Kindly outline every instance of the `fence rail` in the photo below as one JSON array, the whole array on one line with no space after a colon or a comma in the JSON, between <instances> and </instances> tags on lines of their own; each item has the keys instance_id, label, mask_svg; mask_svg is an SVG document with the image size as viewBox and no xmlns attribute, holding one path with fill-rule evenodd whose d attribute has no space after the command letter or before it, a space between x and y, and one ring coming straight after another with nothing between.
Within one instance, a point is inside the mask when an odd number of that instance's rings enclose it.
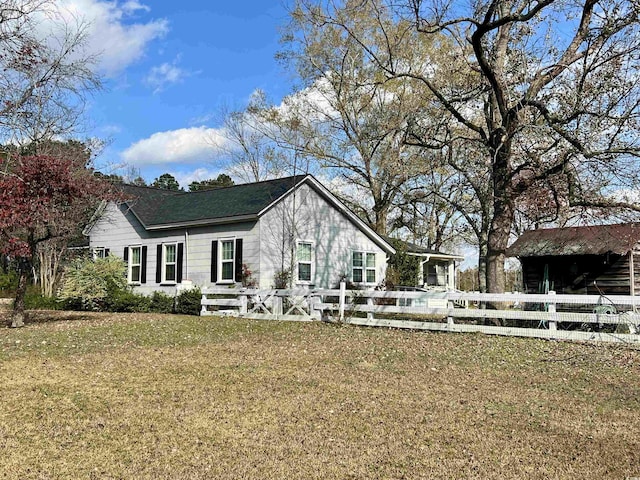
<instances>
[{"instance_id":1,"label":"fence rail","mask_svg":"<svg viewBox=\"0 0 640 480\"><path fill-rule=\"evenodd\" d=\"M588 340L635 343L640 344L640 314L636 313L637 297L619 296L537 294L488 294L461 292L385 291L347 290L342 283L340 289L302 289L282 290L209 288L203 290L201 315L233 315L257 319L306 321L325 320L361 325L457 332L481 332L487 334L560 339L584 341Z\"/></svg>"}]
</instances>

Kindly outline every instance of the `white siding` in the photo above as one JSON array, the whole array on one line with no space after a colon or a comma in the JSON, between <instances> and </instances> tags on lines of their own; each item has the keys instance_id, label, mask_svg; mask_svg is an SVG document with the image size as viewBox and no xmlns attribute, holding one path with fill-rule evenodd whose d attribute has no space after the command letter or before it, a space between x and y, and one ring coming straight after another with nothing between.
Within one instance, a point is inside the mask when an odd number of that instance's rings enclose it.
<instances>
[{"instance_id":1,"label":"white siding","mask_svg":"<svg viewBox=\"0 0 640 480\"><path fill-rule=\"evenodd\" d=\"M344 215L336 209L314 190L306 184L297 189L295 197L291 195L276 205L259 219L261 244L260 279L260 287L265 288L272 287L274 274L283 268L288 269L292 267L291 256L296 240L313 242L315 270L312 279L312 285L319 288L328 288L337 284L343 274L351 280L351 260L353 251L375 252L376 256L376 284L384 280L387 264L386 253Z\"/></svg>"},{"instance_id":2,"label":"white siding","mask_svg":"<svg viewBox=\"0 0 640 480\"><path fill-rule=\"evenodd\" d=\"M184 278L192 280L195 285L202 286L211 286L211 243L220 239L243 239L243 246L242 263L246 264L250 270L257 271L259 263L259 237L256 222L244 222L224 225L193 228L188 229L188 253L188 267L184 274Z\"/></svg>"},{"instance_id":3,"label":"white siding","mask_svg":"<svg viewBox=\"0 0 640 480\"><path fill-rule=\"evenodd\" d=\"M215 226L147 232L133 215L124 207L109 204L104 213L89 233L91 248L102 247L110 249L110 254L122 258L126 247L133 245L147 246L146 284L135 287L136 291L150 293L155 290L160 290L173 295L177 289L172 286L160 286L156 281L157 259L157 246L163 243L179 242L184 244L183 281L190 280L196 286L211 286L211 241L223 238L243 238L243 262L255 273L254 277L258 280L259 260L259 237L256 222L247 222Z\"/></svg>"}]
</instances>

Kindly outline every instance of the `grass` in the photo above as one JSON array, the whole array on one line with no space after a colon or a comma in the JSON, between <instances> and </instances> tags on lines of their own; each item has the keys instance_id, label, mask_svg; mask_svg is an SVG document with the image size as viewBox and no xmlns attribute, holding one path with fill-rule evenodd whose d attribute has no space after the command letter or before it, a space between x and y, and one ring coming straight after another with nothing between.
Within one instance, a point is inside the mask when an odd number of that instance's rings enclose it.
<instances>
[{"instance_id":1,"label":"grass","mask_svg":"<svg viewBox=\"0 0 640 480\"><path fill-rule=\"evenodd\" d=\"M622 478L640 475L640 351L629 347L586 345L501 337L410 332L317 323L293 323L156 315L47 312L35 314L37 321L20 330L0 329L0 381L4 406L0 411L0 477L5 479L152 478L358 479L485 478Z\"/></svg>"}]
</instances>

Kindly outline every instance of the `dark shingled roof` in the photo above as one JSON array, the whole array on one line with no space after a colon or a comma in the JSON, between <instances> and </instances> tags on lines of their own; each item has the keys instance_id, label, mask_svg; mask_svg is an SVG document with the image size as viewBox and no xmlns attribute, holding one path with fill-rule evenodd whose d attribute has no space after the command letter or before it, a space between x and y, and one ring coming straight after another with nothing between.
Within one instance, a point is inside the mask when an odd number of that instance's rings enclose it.
<instances>
[{"instance_id":1,"label":"dark shingled roof","mask_svg":"<svg viewBox=\"0 0 640 480\"><path fill-rule=\"evenodd\" d=\"M557 256L580 255L601 255L609 252L623 255L630 251L640 240L640 223L635 223L543 229L528 231L521 235L507 251L507 256L519 257Z\"/></svg>"},{"instance_id":2,"label":"dark shingled roof","mask_svg":"<svg viewBox=\"0 0 640 480\"><path fill-rule=\"evenodd\" d=\"M122 187L125 194L127 205L146 228L165 226L187 223L196 224L204 224L218 220L238 217L255 216L276 200L283 196L306 176L299 175L279 179L195 192L178 192L147 187L141 187L126 185Z\"/></svg>"}]
</instances>

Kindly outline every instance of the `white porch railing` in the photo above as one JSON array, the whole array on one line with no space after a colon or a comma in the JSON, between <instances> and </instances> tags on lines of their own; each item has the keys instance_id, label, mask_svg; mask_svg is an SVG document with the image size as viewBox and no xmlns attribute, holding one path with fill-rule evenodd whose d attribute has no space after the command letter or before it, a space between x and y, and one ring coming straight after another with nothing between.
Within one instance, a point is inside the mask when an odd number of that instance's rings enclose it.
<instances>
[{"instance_id":1,"label":"white porch railing","mask_svg":"<svg viewBox=\"0 0 640 480\"><path fill-rule=\"evenodd\" d=\"M373 291L347 290L342 283L340 290L318 289L271 290L212 288L203 290L201 314L232 315L260 319L311 321L315 320L336 321L360 325L458 332L479 332L490 334L570 340L592 340L640 343L639 327L640 315L636 311L637 297L619 296L535 294L488 294L457 292ZM462 304L467 308L456 308Z\"/></svg>"}]
</instances>

